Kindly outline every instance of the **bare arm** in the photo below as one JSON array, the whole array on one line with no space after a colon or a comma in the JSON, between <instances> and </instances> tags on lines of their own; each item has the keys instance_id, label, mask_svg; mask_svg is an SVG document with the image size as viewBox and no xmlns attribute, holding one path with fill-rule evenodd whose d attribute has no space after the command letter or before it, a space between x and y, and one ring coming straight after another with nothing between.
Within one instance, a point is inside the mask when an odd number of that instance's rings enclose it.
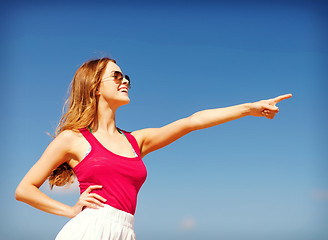
<instances>
[{"instance_id":1,"label":"bare arm","mask_svg":"<svg viewBox=\"0 0 328 240\"><path fill-rule=\"evenodd\" d=\"M56 137L49 145L41 157L33 167L29 171L21 181L16 190L15 196L17 200L22 201L36 208L46 212L71 218L78 214L82 210L83 206L95 207L93 204L101 205L97 199L102 200L100 196L89 196L92 189L99 188L101 186L93 186L87 189L85 194L81 197L75 206L71 207L55 200L40 191L39 188L45 181L51 172L58 166L67 161L71 158L71 144L73 140L72 133L64 132Z\"/></svg>"},{"instance_id":2,"label":"bare arm","mask_svg":"<svg viewBox=\"0 0 328 240\"><path fill-rule=\"evenodd\" d=\"M151 128L139 130L132 133L136 138L140 147L142 157L151 152L166 146L190 132L197 130L211 127L250 115L260 117L265 117L269 119L273 119L275 115L280 110L276 106L277 103L292 96L291 94L286 94L272 99L264 100L252 103L248 103L222 108L212 109L200 111L186 118L181 119L160 128Z\"/></svg>"}]
</instances>

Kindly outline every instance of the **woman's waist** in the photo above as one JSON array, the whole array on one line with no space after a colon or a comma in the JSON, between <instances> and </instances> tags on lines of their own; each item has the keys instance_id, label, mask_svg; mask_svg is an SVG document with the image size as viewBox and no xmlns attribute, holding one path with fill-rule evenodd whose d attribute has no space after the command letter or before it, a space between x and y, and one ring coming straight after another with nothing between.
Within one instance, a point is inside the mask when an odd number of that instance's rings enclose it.
<instances>
[{"instance_id":1,"label":"woman's waist","mask_svg":"<svg viewBox=\"0 0 328 240\"><path fill-rule=\"evenodd\" d=\"M87 207L76 217L83 218L88 218L88 219L92 218L98 221L101 221L106 223L104 224L116 223L133 229L134 227L134 217L133 215L129 213L114 207L106 203L103 207L100 207L96 209Z\"/></svg>"},{"instance_id":2,"label":"woman's waist","mask_svg":"<svg viewBox=\"0 0 328 240\"><path fill-rule=\"evenodd\" d=\"M106 185L99 189L95 189L90 193L94 193L97 194L107 200L103 203L128 213L134 215L136 207L137 201L137 192L132 189L131 191L128 190L123 188L119 188L111 186L106 186ZM90 186L94 185L98 185L96 184L86 184L88 185L80 186L81 194Z\"/></svg>"}]
</instances>

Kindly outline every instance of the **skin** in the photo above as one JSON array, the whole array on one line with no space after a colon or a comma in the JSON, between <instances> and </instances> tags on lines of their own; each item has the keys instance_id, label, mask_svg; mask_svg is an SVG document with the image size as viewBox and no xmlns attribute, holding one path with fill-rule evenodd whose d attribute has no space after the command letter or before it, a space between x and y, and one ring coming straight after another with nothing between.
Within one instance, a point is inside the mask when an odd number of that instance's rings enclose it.
<instances>
[{"instance_id":1,"label":"skin","mask_svg":"<svg viewBox=\"0 0 328 240\"><path fill-rule=\"evenodd\" d=\"M62 163L66 162L73 168L82 161L90 146L82 134L74 132L70 130L65 130L58 135L48 146L41 157L23 178L16 190L15 196L17 200L22 201L34 207L46 212L71 218L75 217L84 207L97 208L102 207L107 200L91 191L96 189L103 187L99 185L90 186L86 191L82 193L77 203L73 206L69 206L53 199L42 193L39 189L53 170ZM185 135L193 131L211 127L246 116L265 117L272 120L279 110L276 104L283 100L292 97L291 93L274 98L251 103L247 103L223 108L211 109L197 112L186 118L181 119L159 128L148 128L132 132L138 143L142 157L151 152L166 146ZM125 78L121 81L115 81L113 77L113 71L122 71L115 63L109 62L107 66L101 83L97 91L98 103L98 108L94 123L91 127L94 135L104 147L117 154L128 157L135 157L130 144L124 136L117 131L115 120L115 115L116 111L120 106L128 104L130 101L127 91L123 91L124 89L128 90L128 82Z\"/></svg>"}]
</instances>

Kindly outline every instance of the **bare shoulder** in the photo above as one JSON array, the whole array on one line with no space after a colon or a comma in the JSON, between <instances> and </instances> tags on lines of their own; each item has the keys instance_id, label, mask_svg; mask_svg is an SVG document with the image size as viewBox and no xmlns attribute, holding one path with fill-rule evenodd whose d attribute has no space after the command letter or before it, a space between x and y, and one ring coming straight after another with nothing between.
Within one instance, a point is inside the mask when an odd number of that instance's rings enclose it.
<instances>
[{"instance_id":1,"label":"bare shoulder","mask_svg":"<svg viewBox=\"0 0 328 240\"><path fill-rule=\"evenodd\" d=\"M130 133L130 134L134 136L135 138L140 137L141 133L142 135L142 130L136 130Z\"/></svg>"},{"instance_id":2,"label":"bare shoulder","mask_svg":"<svg viewBox=\"0 0 328 240\"><path fill-rule=\"evenodd\" d=\"M82 134L73 130L64 130L56 136L55 140L58 141L63 142L65 144L70 144L75 141L81 138Z\"/></svg>"},{"instance_id":3,"label":"bare shoulder","mask_svg":"<svg viewBox=\"0 0 328 240\"><path fill-rule=\"evenodd\" d=\"M140 150L141 156L143 157L147 154L144 149L145 149L144 146L146 144L144 144L147 138L147 135L151 135L149 134L156 128L144 128L146 129L142 129L131 132L131 135L133 135L137 142Z\"/></svg>"},{"instance_id":4,"label":"bare shoulder","mask_svg":"<svg viewBox=\"0 0 328 240\"><path fill-rule=\"evenodd\" d=\"M79 131L69 130L64 130L64 131L57 135L57 136L54 141L58 141L58 145L61 150L65 152L66 157L66 161L73 167L81 161L85 155L85 154L90 146L89 144L83 136Z\"/></svg>"},{"instance_id":5,"label":"bare shoulder","mask_svg":"<svg viewBox=\"0 0 328 240\"><path fill-rule=\"evenodd\" d=\"M190 123L190 117L187 118L183 118L175 121L162 127L158 128L148 128L132 132L132 134L136 139L138 143L142 157L149 153L156 150L166 146L192 131L193 131L192 125Z\"/></svg>"},{"instance_id":6,"label":"bare shoulder","mask_svg":"<svg viewBox=\"0 0 328 240\"><path fill-rule=\"evenodd\" d=\"M55 144L69 152L77 145L83 141L83 135L79 132L72 130L64 130L56 136L56 137L53 141Z\"/></svg>"},{"instance_id":7,"label":"bare shoulder","mask_svg":"<svg viewBox=\"0 0 328 240\"><path fill-rule=\"evenodd\" d=\"M152 131L153 128L144 128L146 129L142 129L131 132L131 135L133 135L137 141L140 146L141 144L144 140L147 134Z\"/></svg>"}]
</instances>

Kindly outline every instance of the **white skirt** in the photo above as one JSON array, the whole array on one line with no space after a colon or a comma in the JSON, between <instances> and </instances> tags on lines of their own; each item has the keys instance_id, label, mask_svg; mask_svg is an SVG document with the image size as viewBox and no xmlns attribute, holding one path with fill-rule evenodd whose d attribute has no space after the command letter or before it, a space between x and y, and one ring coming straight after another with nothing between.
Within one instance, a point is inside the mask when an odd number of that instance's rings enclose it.
<instances>
[{"instance_id":1,"label":"white skirt","mask_svg":"<svg viewBox=\"0 0 328 240\"><path fill-rule=\"evenodd\" d=\"M136 239L134 231L134 216L131 214L118 209L112 207L105 203L105 206L101 208L97 209L86 208L80 213L75 217L65 224L61 231L58 234L55 240L134 240Z\"/></svg>"}]
</instances>

